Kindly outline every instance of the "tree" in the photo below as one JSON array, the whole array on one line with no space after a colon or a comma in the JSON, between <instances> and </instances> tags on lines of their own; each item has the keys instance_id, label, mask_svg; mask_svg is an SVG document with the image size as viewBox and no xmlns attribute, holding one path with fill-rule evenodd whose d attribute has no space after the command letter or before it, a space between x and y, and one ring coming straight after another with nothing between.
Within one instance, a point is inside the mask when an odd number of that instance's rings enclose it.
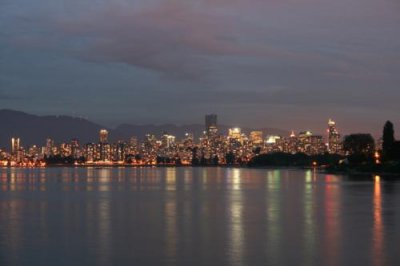
<instances>
[{"instance_id":1,"label":"tree","mask_svg":"<svg viewBox=\"0 0 400 266\"><path fill-rule=\"evenodd\" d=\"M355 163L359 163L368 161L372 160L374 155L375 149L375 142L373 138L370 134L352 134L345 137L343 144L344 149L349 156L349 161Z\"/></svg>"},{"instance_id":2,"label":"tree","mask_svg":"<svg viewBox=\"0 0 400 266\"><path fill-rule=\"evenodd\" d=\"M198 149L199 148L195 147L191 149L192 153L192 157L191 164L194 165L199 165L200 161L198 158L197 153Z\"/></svg>"},{"instance_id":3,"label":"tree","mask_svg":"<svg viewBox=\"0 0 400 266\"><path fill-rule=\"evenodd\" d=\"M261 147L257 147L253 149L253 153L256 155L259 155L261 152Z\"/></svg>"},{"instance_id":4,"label":"tree","mask_svg":"<svg viewBox=\"0 0 400 266\"><path fill-rule=\"evenodd\" d=\"M200 165L204 166L208 164L208 160L206 159L204 154L203 153L200 159Z\"/></svg>"},{"instance_id":5,"label":"tree","mask_svg":"<svg viewBox=\"0 0 400 266\"><path fill-rule=\"evenodd\" d=\"M385 160L389 160L391 159L393 155L392 153L395 140L394 135L394 129L393 124L389 121L387 121L384 126L383 135L383 137L382 152Z\"/></svg>"},{"instance_id":6,"label":"tree","mask_svg":"<svg viewBox=\"0 0 400 266\"><path fill-rule=\"evenodd\" d=\"M218 165L219 163L219 159L218 155L215 155L212 159L213 166L214 165Z\"/></svg>"},{"instance_id":7,"label":"tree","mask_svg":"<svg viewBox=\"0 0 400 266\"><path fill-rule=\"evenodd\" d=\"M228 151L230 152L226 153L225 158L227 165L233 165L235 162L235 156L233 152L232 151Z\"/></svg>"}]
</instances>

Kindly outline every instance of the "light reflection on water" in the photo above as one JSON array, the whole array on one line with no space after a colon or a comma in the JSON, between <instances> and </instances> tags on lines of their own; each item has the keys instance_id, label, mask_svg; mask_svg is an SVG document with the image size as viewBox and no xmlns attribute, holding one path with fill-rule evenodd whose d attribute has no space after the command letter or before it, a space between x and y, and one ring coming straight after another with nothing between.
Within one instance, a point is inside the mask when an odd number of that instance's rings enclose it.
<instances>
[{"instance_id":1,"label":"light reflection on water","mask_svg":"<svg viewBox=\"0 0 400 266\"><path fill-rule=\"evenodd\" d=\"M384 180L378 176L360 180L350 177L320 174L313 170L276 170L220 168L88 168L0 169L0 265L217 265L400 265L400 256L397 245L400 241L400 194L398 182Z\"/></svg>"},{"instance_id":2,"label":"light reflection on water","mask_svg":"<svg viewBox=\"0 0 400 266\"><path fill-rule=\"evenodd\" d=\"M373 202L373 216L374 221L373 230L373 243L372 248L373 266L381 266L385 265L384 256L385 252L384 249L384 226L383 215L382 204L383 206L382 197L382 191L381 187L382 185L380 176L375 176Z\"/></svg>"},{"instance_id":3,"label":"light reflection on water","mask_svg":"<svg viewBox=\"0 0 400 266\"><path fill-rule=\"evenodd\" d=\"M244 240L243 219L243 193L241 187L241 173L239 169L228 169L226 173L226 179L229 180L230 184L227 200L227 203L229 207L228 216L230 218L228 222L230 235L229 238L229 265L243 265L243 244Z\"/></svg>"},{"instance_id":4,"label":"light reflection on water","mask_svg":"<svg viewBox=\"0 0 400 266\"><path fill-rule=\"evenodd\" d=\"M303 198L304 206L304 231L303 235L305 243L304 248L304 256L305 260L303 262L304 265L308 265L312 264L313 254L315 253L316 243L317 245L316 239L316 235L315 214L315 193L316 171L309 170L305 172L304 195L304 200Z\"/></svg>"}]
</instances>

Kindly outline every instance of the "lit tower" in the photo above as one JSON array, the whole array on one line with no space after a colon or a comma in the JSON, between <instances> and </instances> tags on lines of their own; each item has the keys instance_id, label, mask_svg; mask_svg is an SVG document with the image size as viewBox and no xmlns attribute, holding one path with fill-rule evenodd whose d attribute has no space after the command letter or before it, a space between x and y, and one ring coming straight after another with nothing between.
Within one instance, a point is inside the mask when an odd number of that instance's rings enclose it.
<instances>
[{"instance_id":1,"label":"lit tower","mask_svg":"<svg viewBox=\"0 0 400 266\"><path fill-rule=\"evenodd\" d=\"M253 144L257 145L261 145L263 142L263 132L261 131L254 131L250 132L250 140L251 140Z\"/></svg>"},{"instance_id":2,"label":"lit tower","mask_svg":"<svg viewBox=\"0 0 400 266\"><path fill-rule=\"evenodd\" d=\"M49 138L47 139L46 140L45 155L48 157L52 155L53 155L54 144L54 140L53 140Z\"/></svg>"},{"instance_id":3,"label":"lit tower","mask_svg":"<svg viewBox=\"0 0 400 266\"><path fill-rule=\"evenodd\" d=\"M112 145L108 144L108 138L109 134L107 130L106 129L102 129L99 133L99 138L100 142L98 145L99 149L100 161L109 161L111 158L111 146Z\"/></svg>"},{"instance_id":4,"label":"lit tower","mask_svg":"<svg viewBox=\"0 0 400 266\"><path fill-rule=\"evenodd\" d=\"M16 155L20 149L20 138L12 138L11 141L11 151L12 155Z\"/></svg>"},{"instance_id":5,"label":"lit tower","mask_svg":"<svg viewBox=\"0 0 400 266\"><path fill-rule=\"evenodd\" d=\"M229 138L236 139L241 139L242 134L241 133L241 128L237 128L238 127L234 128L230 128L228 134Z\"/></svg>"},{"instance_id":6,"label":"lit tower","mask_svg":"<svg viewBox=\"0 0 400 266\"><path fill-rule=\"evenodd\" d=\"M336 127L336 122L331 119L329 119L328 124L328 130L327 128L328 136L328 149L329 153L333 154L337 154L341 152L341 137Z\"/></svg>"},{"instance_id":7,"label":"lit tower","mask_svg":"<svg viewBox=\"0 0 400 266\"><path fill-rule=\"evenodd\" d=\"M22 153L20 143L20 138L12 138L11 141L11 154L17 162L20 162L22 158Z\"/></svg>"},{"instance_id":8,"label":"lit tower","mask_svg":"<svg viewBox=\"0 0 400 266\"><path fill-rule=\"evenodd\" d=\"M99 137L100 143L107 143L108 141L108 136L109 134L107 130L105 129L101 129L99 133Z\"/></svg>"}]
</instances>

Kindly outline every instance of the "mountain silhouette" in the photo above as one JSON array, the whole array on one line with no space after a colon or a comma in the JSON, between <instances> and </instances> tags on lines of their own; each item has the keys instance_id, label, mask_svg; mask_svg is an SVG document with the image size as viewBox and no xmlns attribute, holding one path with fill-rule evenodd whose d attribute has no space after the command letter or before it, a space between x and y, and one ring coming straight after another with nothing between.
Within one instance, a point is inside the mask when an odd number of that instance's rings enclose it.
<instances>
[{"instance_id":1,"label":"mountain silhouette","mask_svg":"<svg viewBox=\"0 0 400 266\"><path fill-rule=\"evenodd\" d=\"M73 139L77 139L83 144L90 142L98 142L98 133L100 129L105 128L109 130L110 134L110 141L123 140L129 140L132 136L136 136L140 142L146 134L153 134L159 137L165 132L172 135L182 138L186 132L193 133L196 138L200 137L204 129L204 125L199 124L183 125L166 124L162 125L139 125L123 124L113 129L90 121L86 119L62 115L58 116L54 115L42 116L35 115L13 110L5 109L0 110L0 147L10 150L10 141L12 137L20 137L22 146L27 147L35 144L39 146L44 146L47 138L51 138L57 143L68 142ZM282 135L284 136L289 133L283 130L270 128L263 128L258 130L263 131L265 135L270 134ZM229 126L222 125L218 126L220 134L227 134ZM248 128L242 128L242 131L247 134L254 129Z\"/></svg>"}]
</instances>

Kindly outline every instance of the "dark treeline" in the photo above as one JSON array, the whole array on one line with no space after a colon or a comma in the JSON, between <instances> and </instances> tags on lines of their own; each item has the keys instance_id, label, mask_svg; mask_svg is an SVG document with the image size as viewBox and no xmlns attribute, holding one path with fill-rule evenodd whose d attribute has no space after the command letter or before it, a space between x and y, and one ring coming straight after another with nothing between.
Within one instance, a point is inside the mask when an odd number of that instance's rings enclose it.
<instances>
[{"instance_id":1,"label":"dark treeline","mask_svg":"<svg viewBox=\"0 0 400 266\"><path fill-rule=\"evenodd\" d=\"M251 167L273 166L286 167L305 167L321 165L334 165L339 163L344 157L340 155L336 154L327 154L329 153L318 155L309 155L302 153L291 154L287 153L277 152L273 153L263 154L253 157L248 164Z\"/></svg>"},{"instance_id":2,"label":"dark treeline","mask_svg":"<svg viewBox=\"0 0 400 266\"><path fill-rule=\"evenodd\" d=\"M250 160L249 165L257 167L262 166L310 166L314 165L323 166L329 171L348 172L363 172L386 173L400 173L400 142L395 139L394 125L388 120L383 128L382 147L376 147L374 138L369 134L358 133L345 136L343 143L343 150L345 155L330 154L316 155L308 155L300 153L296 154L277 153L263 154L256 156Z\"/></svg>"},{"instance_id":3,"label":"dark treeline","mask_svg":"<svg viewBox=\"0 0 400 266\"><path fill-rule=\"evenodd\" d=\"M77 160L71 156L64 156L58 155L55 155L46 157L45 155L44 160L47 165L72 165L77 162L80 163L86 162L84 157L82 157Z\"/></svg>"},{"instance_id":4,"label":"dark treeline","mask_svg":"<svg viewBox=\"0 0 400 266\"><path fill-rule=\"evenodd\" d=\"M254 156L248 161L243 161L239 158L235 158L234 152L228 152L225 156L224 161L226 166L273 167L300 167L323 166L329 171L333 171L346 172L350 171L363 172L375 172L400 173L400 141L395 140L394 125L388 120L383 128L382 147L376 148L374 138L369 134L353 134L346 136L343 141L343 150L346 155L332 154L308 155L304 153L289 154L289 153L278 152L265 154L260 154L260 150L254 150ZM191 166L218 166L221 158L215 156L211 158L207 158L203 155L199 155L197 148L193 148ZM45 157L45 162L49 165L55 165L59 164L66 165L71 165L77 162L82 163L86 162L83 156L77 161L70 157L57 156ZM156 165L169 165L180 166L182 163L179 157L173 158L158 156L156 159ZM129 164L133 159L137 160L141 159L139 154L134 156L128 156L125 161Z\"/></svg>"},{"instance_id":5,"label":"dark treeline","mask_svg":"<svg viewBox=\"0 0 400 266\"><path fill-rule=\"evenodd\" d=\"M346 159L340 164L329 165L328 170L334 171L353 172L393 173L400 173L400 141L395 140L395 135L393 123L389 121L387 121L384 126L382 140L382 147L375 148L375 143L371 135L367 134L354 134L345 137L343 145L347 155Z\"/></svg>"}]
</instances>

